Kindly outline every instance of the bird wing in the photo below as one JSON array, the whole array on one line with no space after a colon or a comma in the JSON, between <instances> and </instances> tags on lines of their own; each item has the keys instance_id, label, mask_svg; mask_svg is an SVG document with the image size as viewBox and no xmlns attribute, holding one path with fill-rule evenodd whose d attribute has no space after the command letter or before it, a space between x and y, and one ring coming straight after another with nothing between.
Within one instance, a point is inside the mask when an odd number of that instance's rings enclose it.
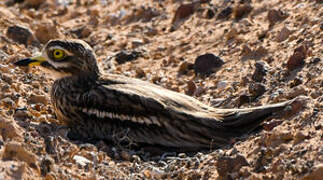
<instances>
[{"instance_id":1,"label":"bird wing","mask_svg":"<svg viewBox=\"0 0 323 180\"><path fill-rule=\"evenodd\" d=\"M214 112L214 108L208 106L189 96L172 91L166 89L151 83L118 75L114 75L105 75L98 80L98 85L91 89L86 93L83 94L79 102L81 102L80 107L95 107L92 109L83 109L83 111L92 114L97 114L97 116L118 118L119 119L136 123L142 123L160 125L165 125L165 119L179 119L183 121L187 119L203 119L208 120L212 119L213 121L217 119L217 113Z\"/></svg>"}]
</instances>

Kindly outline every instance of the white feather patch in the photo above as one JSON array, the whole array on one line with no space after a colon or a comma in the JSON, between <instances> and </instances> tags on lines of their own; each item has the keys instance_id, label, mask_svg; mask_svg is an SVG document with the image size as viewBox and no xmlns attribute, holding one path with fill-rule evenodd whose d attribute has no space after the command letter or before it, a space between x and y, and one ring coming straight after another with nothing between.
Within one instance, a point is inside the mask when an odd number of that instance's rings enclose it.
<instances>
[{"instance_id":1,"label":"white feather patch","mask_svg":"<svg viewBox=\"0 0 323 180\"><path fill-rule=\"evenodd\" d=\"M161 125L156 116L151 116L147 117L143 116L132 116L121 114L116 114L111 112L96 110L98 109L92 109L82 108L81 111L86 114L89 115L94 115L98 117L99 118L119 119L122 121L128 121L137 122L137 123L150 125L151 124Z\"/></svg>"}]
</instances>

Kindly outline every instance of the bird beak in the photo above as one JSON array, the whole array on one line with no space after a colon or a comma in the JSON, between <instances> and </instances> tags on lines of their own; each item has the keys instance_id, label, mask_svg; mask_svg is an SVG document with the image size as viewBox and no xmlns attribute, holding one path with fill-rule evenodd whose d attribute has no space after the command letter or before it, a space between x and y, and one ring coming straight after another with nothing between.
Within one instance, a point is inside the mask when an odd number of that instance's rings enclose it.
<instances>
[{"instance_id":1,"label":"bird beak","mask_svg":"<svg viewBox=\"0 0 323 180\"><path fill-rule=\"evenodd\" d=\"M39 66L43 63L46 62L46 58L42 56L34 56L34 57L22 59L14 63L14 65L19 66L27 66L31 67L34 66Z\"/></svg>"}]
</instances>

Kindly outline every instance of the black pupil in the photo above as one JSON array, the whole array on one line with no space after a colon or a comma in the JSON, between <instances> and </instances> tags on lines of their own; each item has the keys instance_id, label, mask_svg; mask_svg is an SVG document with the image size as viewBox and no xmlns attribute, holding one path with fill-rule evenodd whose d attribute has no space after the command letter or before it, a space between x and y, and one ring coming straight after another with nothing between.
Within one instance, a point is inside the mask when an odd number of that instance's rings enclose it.
<instances>
[{"instance_id":1,"label":"black pupil","mask_svg":"<svg viewBox=\"0 0 323 180\"><path fill-rule=\"evenodd\" d=\"M59 51L55 51L57 52L55 53L57 56L61 54L60 53Z\"/></svg>"}]
</instances>

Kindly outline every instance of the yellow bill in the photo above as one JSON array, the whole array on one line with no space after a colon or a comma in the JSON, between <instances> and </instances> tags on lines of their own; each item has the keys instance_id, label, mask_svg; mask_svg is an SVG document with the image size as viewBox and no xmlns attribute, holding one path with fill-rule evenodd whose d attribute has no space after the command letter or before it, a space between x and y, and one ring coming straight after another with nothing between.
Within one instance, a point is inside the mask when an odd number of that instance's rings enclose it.
<instances>
[{"instance_id":1,"label":"yellow bill","mask_svg":"<svg viewBox=\"0 0 323 180\"><path fill-rule=\"evenodd\" d=\"M16 62L14 64L18 66L27 66L31 67L34 66L38 66L42 64L44 62L46 62L46 58L45 58L42 56L33 56L35 57L27 58L23 59Z\"/></svg>"}]
</instances>

